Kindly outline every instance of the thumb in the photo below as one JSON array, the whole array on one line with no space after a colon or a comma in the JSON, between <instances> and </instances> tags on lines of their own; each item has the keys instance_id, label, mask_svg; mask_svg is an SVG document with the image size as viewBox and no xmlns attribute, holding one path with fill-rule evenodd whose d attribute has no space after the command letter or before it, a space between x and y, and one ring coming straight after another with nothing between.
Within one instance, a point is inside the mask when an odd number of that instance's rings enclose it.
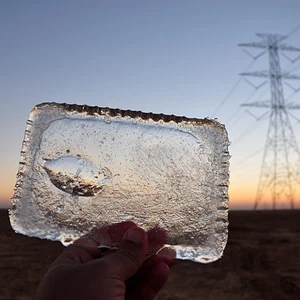
<instances>
[{"instance_id":1,"label":"thumb","mask_svg":"<svg viewBox=\"0 0 300 300\"><path fill-rule=\"evenodd\" d=\"M143 229L136 227L131 227L126 231L124 235L120 246L117 252L107 257L108 262L114 269L113 271L121 280L126 281L136 273L144 261L147 250L148 244L148 238L147 234Z\"/></svg>"}]
</instances>

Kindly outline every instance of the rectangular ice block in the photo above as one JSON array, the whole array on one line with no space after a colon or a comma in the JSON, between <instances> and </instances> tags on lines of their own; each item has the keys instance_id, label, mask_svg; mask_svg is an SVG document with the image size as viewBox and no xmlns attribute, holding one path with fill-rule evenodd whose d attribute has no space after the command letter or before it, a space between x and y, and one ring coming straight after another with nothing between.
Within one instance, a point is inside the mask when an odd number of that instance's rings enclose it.
<instances>
[{"instance_id":1,"label":"rectangular ice block","mask_svg":"<svg viewBox=\"0 0 300 300\"><path fill-rule=\"evenodd\" d=\"M35 106L29 117L22 148L18 174L10 214L11 224L15 231L26 235L55 240L68 244L94 227L131 220L146 230L159 226L168 232L168 244L173 245L178 258L204 263L214 261L221 257L227 241L228 229L228 191L229 169L228 137L224 126L212 119L192 119L176 116L79 105L46 103Z\"/></svg>"}]
</instances>

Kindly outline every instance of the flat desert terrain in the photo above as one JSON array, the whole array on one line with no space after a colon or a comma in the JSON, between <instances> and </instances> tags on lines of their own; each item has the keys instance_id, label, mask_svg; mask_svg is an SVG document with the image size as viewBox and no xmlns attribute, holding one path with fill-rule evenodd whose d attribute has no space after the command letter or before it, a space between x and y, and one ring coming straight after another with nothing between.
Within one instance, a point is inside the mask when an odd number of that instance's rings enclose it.
<instances>
[{"instance_id":1,"label":"flat desert terrain","mask_svg":"<svg viewBox=\"0 0 300 300\"><path fill-rule=\"evenodd\" d=\"M161 300L198 299L222 299L227 300L253 299L257 300L262 299L278 300L283 299L300 299L300 210L293 211L230 211L229 216L230 223L229 230L229 240L223 257L219 261L206 265L183 261L178 261L176 265L172 268L172 272L168 282L157 298ZM31 238L14 233L10 226L7 210L0 210L0 299L11 300L9 299L24 300L33 299L40 280L48 267L62 251L64 247L60 243Z\"/></svg>"}]
</instances>

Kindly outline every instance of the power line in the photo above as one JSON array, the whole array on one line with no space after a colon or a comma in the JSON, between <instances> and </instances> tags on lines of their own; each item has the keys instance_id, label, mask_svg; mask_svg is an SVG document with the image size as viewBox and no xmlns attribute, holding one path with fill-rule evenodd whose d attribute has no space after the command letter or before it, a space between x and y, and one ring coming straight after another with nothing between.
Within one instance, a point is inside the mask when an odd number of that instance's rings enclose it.
<instances>
[{"instance_id":1,"label":"power line","mask_svg":"<svg viewBox=\"0 0 300 300\"><path fill-rule=\"evenodd\" d=\"M244 163L246 162L251 158L255 157L257 154L261 153L264 149L264 147L262 147L260 148L251 154L247 156L243 159L238 162L239 166L240 165L246 164Z\"/></svg>"},{"instance_id":2,"label":"power line","mask_svg":"<svg viewBox=\"0 0 300 300\"><path fill-rule=\"evenodd\" d=\"M243 79L240 77L236 82L230 91L226 96L221 102L212 114L211 116L213 119L216 115L216 114L220 109L226 102L229 98L231 95L235 90ZM246 72L249 70L254 63L255 61L255 59L253 59L253 60L249 65L246 70Z\"/></svg>"},{"instance_id":3,"label":"power line","mask_svg":"<svg viewBox=\"0 0 300 300\"><path fill-rule=\"evenodd\" d=\"M242 110L242 106L243 104L247 104L253 97L257 92L259 90L255 89L254 89L250 95L246 99L235 111L228 119L226 123L227 125L231 123L234 119L235 116ZM265 95L268 90L269 89L265 88L259 98L261 100ZM232 125L236 124L240 118L234 121Z\"/></svg>"},{"instance_id":4,"label":"power line","mask_svg":"<svg viewBox=\"0 0 300 300\"><path fill-rule=\"evenodd\" d=\"M243 108L239 107L238 107L234 113L229 117L226 123L227 123L227 125L229 124L240 111ZM256 92L256 90L253 90L253 91L250 95L246 100L246 101L243 102L246 103L253 97L253 96Z\"/></svg>"},{"instance_id":5,"label":"power line","mask_svg":"<svg viewBox=\"0 0 300 300\"><path fill-rule=\"evenodd\" d=\"M299 65L294 67L294 68L287 71L285 72L294 72L300 69L300 63Z\"/></svg>"},{"instance_id":6,"label":"power line","mask_svg":"<svg viewBox=\"0 0 300 300\"><path fill-rule=\"evenodd\" d=\"M232 142L232 146L233 144L234 146L239 142L246 138L256 130L259 126L261 124L263 124L259 122L265 120L268 118L268 113L266 113L261 116L261 117L257 119L248 127Z\"/></svg>"},{"instance_id":7,"label":"power line","mask_svg":"<svg viewBox=\"0 0 300 300\"><path fill-rule=\"evenodd\" d=\"M287 38L294 34L299 30L300 30L300 23L299 25L295 27L295 28L290 31L291 32L286 35Z\"/></svg>"}]
</instances>

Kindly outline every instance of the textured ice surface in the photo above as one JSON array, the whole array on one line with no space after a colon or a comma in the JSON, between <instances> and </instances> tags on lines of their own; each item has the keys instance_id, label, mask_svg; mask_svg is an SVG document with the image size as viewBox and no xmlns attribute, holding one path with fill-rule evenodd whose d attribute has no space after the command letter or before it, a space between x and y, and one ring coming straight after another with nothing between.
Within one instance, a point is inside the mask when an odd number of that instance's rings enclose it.
<instances>
[{"instance_id":1,"label":"textured ice surface","mask_svg":"<svg viewBox=\"0 0 300 300\"><path fill-rule=\"evenodd\" d=\"M227 133L224 126L213 120L205 120L94 107L49 103L35 106L28 120L24 139L10 217L11 223L15 231L26 235L60 241L67 244L94 227L131 220L146 230L159 226L168 231L168 244L174 246L178 258L192 260L198 262L211 262L221 257L227 241L228 227L228 176L229 161Z\"/></svg>"}]
</instances>

